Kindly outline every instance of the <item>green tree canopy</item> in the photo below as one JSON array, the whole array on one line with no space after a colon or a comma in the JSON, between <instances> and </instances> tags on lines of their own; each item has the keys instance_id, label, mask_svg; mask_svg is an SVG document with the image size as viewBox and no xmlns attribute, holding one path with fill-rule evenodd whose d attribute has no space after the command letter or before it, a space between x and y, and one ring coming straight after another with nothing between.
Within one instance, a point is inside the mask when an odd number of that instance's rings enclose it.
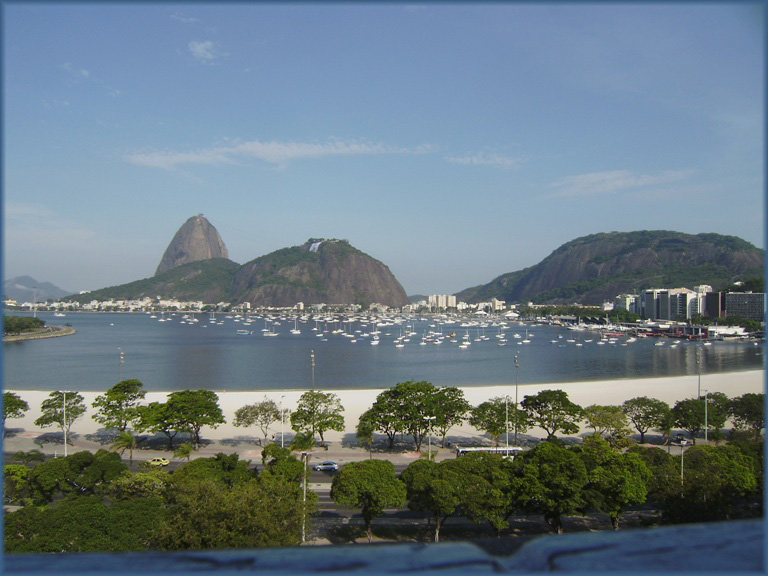
<instances>
[{"instance_id":1,"label":"green tree canopy","mask_svg":"<svg viewBox=\"0 0 768 576\"><path fill-rule=\"evenodd\" d=\"M297 546L301 544L301 526L316 507L315 502L310 498L306 516L303 511L301 486L277 475L263 475L229 487L213 479L204 479L179 485L174 494L174 501L152 534L151 545L164 550L185 550Z\"/></svg>"},{"instance_id":2,"label":"green tree canopy","mask_svg":"<svg viewBox=\"0 0 768 576\"><path fill-rule=\"evenodd\" d=\"M622 453L614 449L600 436L594 435L586 438L577 451L586 467L588 478L587 484L584 488L585 499L592 509L609 515L614 530L618 530L621 516L626 507L645 503L649 484L652 474L639 455L632 453Z\"/></svg>"},{"instance_id":3,"label":"green tree canopy","mask_svg":"<svg viewBox=\"0 0 768 576\"><path fill-rule=\"evenodd\" d=\"M742 430L746 430L751 432L756 440L760 438L760 433L764 426L764 393L746 393L731 400L731 410L734 429Z\"/></svg>"},{"instance_id":4,"label":"green tree canopy","mask_svg":"<svg viewBox=\"0 0 768 576\"><path fill-rule=\"evenodd\" d=\"M641 436L640 443L645 443L645 434L651 429L661 429L664 425L665 419L669 419L670 409L668 405L663 401L643 396L630 399L623 403L622 409Z\"/></svg>"},{"instance_id":5,"label":"green tree canopy","mask_svg":"<svg viewBox=\"0 0 768 576\"><path fill-rule=\"evenodd\" d=\"M144 398L146 394L140 381L135 379L130 379L119 382L113 386L103 395L97 396L92 405L98 412L91 417L97 422L108 429L116 429L121 432L125 432L130 425L139 418L138 408L139 404Z\"/></svg>"},{"instance_id":6,"label":"green tree canopy","mask_svg":"<svg viewBox=\"0 0 768 576\"><path fill-rule=\"evenodd\" d=\"M548 438L552 438L559 431L565 434L576 434L580 429L578 424L583 416L583 409L568 399L567 393L561 390L543 390L534 395L525 396L521 403L522 408L528 415L529 421L547 432Z\"/></svg>"},{"instance_id":7,"label":"green tree canopy","mask_svg":"<svg viewBox=\"0 0 768 576\"><path fill-rule=\"evenodd\" d=\"M271 425L275 422L281 421L281 410L279 405L274 400L265 398L263 401L244 406L236 410L233 424L237 427L250 427L255 425L261 430L266 444L269 434ZM289 416L289 410L285 409L282 412L282 422Z\"/></svg>"},{"instance_id":8,"label":"green tree canopy","mask_svg":"<svg viewBox=\"0 0 768 576\"><path fill-rule=\"evenodd\" d=\"M466 483L466 478L461 475L460 471L430 460L418 460L411 463L401 474L400 479L405 483L408 503L408 508L413 511L425 513L431 517L434 523L434 541L438 543L440 529L447 518L458 512L461 503L463 489Z\"/></svg>"},{"instance_id":9,"label":"green tree canopy","mask_svg":"<svg viewBox=\"0 0 768 576\"><path fill-rule=\"evenodd\" d=\"M489 436L496 446L499 446L500 437L508 431L513 425L515 414L515 409L514 405L509 403L505 397L496 397L480 404L472 409L469 419L469 424L478 430L485 432ZM524 412L520 411L524 417Z\"/></svg>"},{"instance_id":10,"label":"green tree canopy","mask_svg":"<svg viewBox=\"0 0 768 576\"><path fill-rule=\"evenodd\" d=\"M405 504L406 496L406 490L404 484L396 477L394 465L391 461L370 459L345 464L334 477L331 488L330 496L336 503L360 510L365 524L368 541L372 540L372 532L371 525L373 520L382 515L386 508L398 508Z\"/></svg>"},{"instance_id":11,"label":"green tree canopy","mask_svg":"<svg viewBox=\"0 0 768 576\"><path fill-rule=\"evenodd\" d=\"M146 537L160 520L163 510L161 500L154 498L133 498L116 502L106 502L99 496L86 496L77 498L64 499L54 507L41 508L28 505L15 512L6 514L4 534L6 553L39 553L138 552L146 549Z\"/></svg>"},{"instance_id":12,"label":"green tree canopy","mask_svg":"<svg viewBox=\"0 0 768 576\"><path fill-rule=\"evenodd\" d=\"M193 442L196 447L200 445L200 431L203 426L217 428L219 424L226 422L218 402L218 396L211 390L184 390L170 393L167 399L167 403L171 409L180 415L183 423L182 428L191 432L193 436Z\"/></svg>"},{"instance_id":13,"label":"green tree canopy","mask_svg":"<svg viewBox=\"0 0 768 576\"><path fill-rule=\"evenodd\" d=\"M447 433L452 427L461 425L466 418L467 414L470 410L471 406L464 396L464 392L460 388L443 386L436 390L435 407L433 411L433 415L435 419L432 423L432 427L441 437L441 446L445 448L446 437Z\"/></svg>"},{"instance_id":14,"label":"green tree canopy","mask_svg":"<svg viewBox=\"0 0 768 576\"><path fill-rule=\"evenodd\" d=\"M30 409L28 403L15 393L9 392L4 392L3 397L3 431L5 436L5 431L6 419L10 418L14 419L23 417L24 413Z\"/></svg>"},{"instance_id":15,"label":"green tree canopy","mask_svg":"<svg viewBox=\"0 0 768 576\"><path fill-rule=\"evenodd\" d=\"M41 416L34 421L35 425L42 428L54 425L57 425L62 431L69 434L72 424L86 412L83 396L76 392L70 392L54 391L49 394L49 398L45 400L41 403Z\"/></svg>"},{"instance_id":16,"label":"green tree canopy","mask_svg":"<svg viewBox=\"0 0 768 576\"><path fill-rule=\"evenodd\" d=\"M541 513L546 521L555 532L559 533L563 531L561 516L575 514L584 509L584 488L589 480L584 463L577 454L556 442L544 441L531 450L516 456L512 464L513 472L513 492L516 496L516 508L531 513Z\"/></svg>"},{"instance_id":17,"label":"green tree canopy","mask_svg":"<svg viewBox=\"0 0 768 576\"><path fill-rule=\"evenodd\" d=\"M621 407L610 405L590 405L584 409L584 417L589 427L595 430L595 435L609 438L611 442L625 438L630 434L627 417Z\"/></svg>"},{"instance_id":18,"label":"green tree canopy","mask_svg":"<svg viewBox=\"0 0 768 576\"><path fill-rule=\"evenodd\" d=\"M762 497L757 491L758 486L754 460L743 454L738 448L731 446L712 446L705 445L690 447L684 454L684 480L682 494L679 490L670 494L662 506L662 514L667 522L700 522L725 520L730 519L745 496L752 495L758 502Z\"/></svg>"},{"instance_id":19,"label":"green tree canopy","mask_svg":"<svg viewBox=\"0 0 768 576\"><path fill-rule=\"evenodd\" d=\"M197 458L184 464L173 473L173 481L175 485L212 480L216 481L229 488L248 481L256 476L256 469L249 469L250 461L240 461L238 453L227 454L219 453L212 457L206 458Z\"/></svg>"},{"instance_id":20,"label":"green tree canopy","mask_svg":"<svg viewBox=\"0 0 768 576\"><path fill-rule=\"evenodd\" d=\"M677 401L671 410L674 420L675 425L682 429L687 431L693 443L695 444L695 437L699 432L703 430L705 421L704 400L703 399L688 399Z\"/></svg>"},{"instance_id":21,"label":"green tree canopy","mask_svg":"<svg viewBox=\"0 0 768 576\"><path fill-rule=\"evenodd\" d=\"M149 405L139 407L139 418L135 425L138 431L148 431L154 433L160 432L164 434L168 440L168 450L174 451L173 441L179 432L187 430L187 420L184 414L175 409L175 407L167 402L162 403L158 402L151 402Z\"/></svg>"},{"instance_id":22,"label":"green tree canopy","mask_svg":"<svg viewBox=\"0 0 768 576\"><path fill-rule=\"evenodd\" d=\"M340 432L344 430L344 419L342 414L344 409L337 395L333 393L327 393L313 390L309 390L301 395L297 408L290 416L292 428L297 432L307 432L314 438L315 434L319 434L321 442L324 442L324 433L329 430Z\"/></svg>"}]
</instances>

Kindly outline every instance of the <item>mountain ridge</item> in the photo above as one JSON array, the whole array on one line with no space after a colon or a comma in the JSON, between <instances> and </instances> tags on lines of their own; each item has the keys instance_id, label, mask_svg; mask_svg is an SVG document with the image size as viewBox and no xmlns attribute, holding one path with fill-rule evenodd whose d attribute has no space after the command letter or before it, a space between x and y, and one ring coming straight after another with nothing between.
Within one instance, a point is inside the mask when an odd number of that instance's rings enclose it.
<instances>
[{"instance_id":1,"label":"mountain ridge","mask_svg":"<svg viewBox=\"0 0 768 576\"><path fill-rule=\"evenodd\" d=\"M737 280L763 274L765 251L740 238L712 233L690 234L664 230L643 230L632 232L606 232L580 237L562 245L536 265L520 270L503 274L486 283L457 292L456 297L471 303L494 298L511 302L600 304L622 293L633 292L648 288L681 287L704 284L723 287Z\"/></svg>"}]
</instances>

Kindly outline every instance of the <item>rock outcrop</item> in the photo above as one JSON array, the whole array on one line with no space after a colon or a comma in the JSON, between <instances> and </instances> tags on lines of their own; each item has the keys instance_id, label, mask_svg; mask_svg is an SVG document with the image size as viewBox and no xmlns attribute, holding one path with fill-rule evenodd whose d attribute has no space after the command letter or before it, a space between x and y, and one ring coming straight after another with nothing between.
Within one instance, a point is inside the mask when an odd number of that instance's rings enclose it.
<instances>
[{"instance_id":1,"label":"rock outcrop","mask_svg":"<svg viewBox=\"0 0 768 576\"><path fill-rule=\"evenodd\" d=\"M394 307L408 305L408 298L403 288L388 268L379 261L353 247L345 240L310 239L304 245L282 249L256 259L242 266L235 276L232 294L234 302L248 302L256 306L293 306L298 302L336 304L360 304L366 306L372 303L378 303Z\"/></svg>"},{"instance_id":2,"label":"rock outcrop","mask_svg":"<svg viewBox=\"0 0 768 576\"><path fill-rule=\"evenodd\" d=\"M177 232L167 248L155 273L155 277L181 265L199 261L217 258L223 258L228 259L228 251L217 230L201 213L188 219Z\"/></svg>"},{"instance_id":3,"label":"rock outcrop","mask_svg":"<svg viewBox=\"0 0 768 576\"><path fill-rule=\"evenodd\" d=\"M565 303L599 304L611 300L618 294L638 291L647 288L675 288L706 284L717 288L742 280L763 275L764 251L737 237L709 233L693 235L669 231L638 231L601 233L578 238L561 246L538 264L523 270L502 275L487 284L462 291L456 296L470 302L482 301L494 297L510 302Z\"/></svg>"}]
</instances>

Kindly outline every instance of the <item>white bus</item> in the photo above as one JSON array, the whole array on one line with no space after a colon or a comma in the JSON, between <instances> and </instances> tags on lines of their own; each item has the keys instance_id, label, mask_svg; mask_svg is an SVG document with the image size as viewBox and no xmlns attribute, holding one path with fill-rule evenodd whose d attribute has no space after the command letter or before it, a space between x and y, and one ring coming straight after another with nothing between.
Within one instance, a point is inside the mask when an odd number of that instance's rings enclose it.
<instances>
[{"instance_id":1,"label":"white bus","mask_svg":"<svg viewBox=\"0 0 768 576\"><path fill-rule=\"evenodd\" d=\"M499 454L511 459L514 458L515 454L522 452L522 447L502 446L495 447L489 446L473 446L469 447L456 446L455 450L457 457L470 453L478 453L476 452Z\"/></svg>"}]
</instances>

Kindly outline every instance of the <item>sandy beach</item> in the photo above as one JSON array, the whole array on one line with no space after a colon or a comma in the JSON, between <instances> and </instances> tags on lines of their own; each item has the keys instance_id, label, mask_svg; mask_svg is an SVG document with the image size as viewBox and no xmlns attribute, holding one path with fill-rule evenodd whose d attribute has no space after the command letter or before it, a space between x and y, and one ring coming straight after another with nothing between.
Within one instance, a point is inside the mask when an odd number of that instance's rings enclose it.
<instances>
[{"instance_id":1,"label":"sandy beach","mask_svg":"<svg viewBox=\"0 0 768 576\"><path fill-rule=\"evenodd\" d=\"M526 385L518 386L518 400L546 389L564 389L572 401L584 407L594 404L617 405L631 398L645 396L662 400L672 406L676 401L697 396L699 375L692 376ZM270 398L290 409L295 408L302 391L259 391L255 392L221 392L217 394L227 422L215 429L208 427L202 428L202 437L212 442L212 447L221 446L237 447L237 438L261 436L260 429L235 427L232 423L235 411L241 406ZM10 435L4 439L4 451L39 448L33 441L42 434L55 434L59 430L52 428L39 429L33 423L40 414L40 404L51 393L47 391L14 391L29 404L30 410L21 419L9 419L6 423ZM732 398L748 392L758 393L764 391L764 370L701 375L701 391L721 392ZM344 407L345 432L326 432L325 440L336 444L354 435L359 416L373 404L381 389L335 391ZM95 410L90 406L99 392L81 393L89 410L71 426L76 442L70 450L87 449L91 443L84 439L97 433L101 427L91 418ZM510 402L514 402L516 387L512 385L462 388L466 398L473 406L495 397L509 395ZM481 434L469 425L452 428L448 435L481 441ZM164 401L166 393L148 392L145 402ZM61 451L62 445L45 443L41 448L44 452ZM531 428L527 435L542 436L544 431ZM280 425L277 421L272 430L279 439ZM285 434L293 435L286 421Z\"/></svg>"}]
</instances>

